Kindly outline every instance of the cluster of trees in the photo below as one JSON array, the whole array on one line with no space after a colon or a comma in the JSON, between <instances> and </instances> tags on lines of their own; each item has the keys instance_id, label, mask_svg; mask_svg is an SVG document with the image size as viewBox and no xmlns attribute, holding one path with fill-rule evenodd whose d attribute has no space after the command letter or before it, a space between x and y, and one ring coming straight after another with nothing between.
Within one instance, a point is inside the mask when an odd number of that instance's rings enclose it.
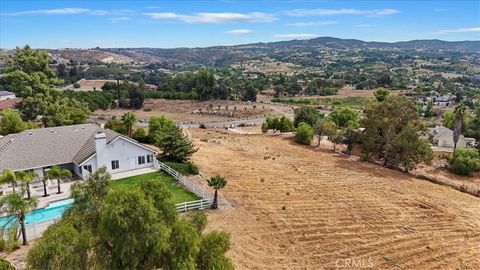
<instances>
[{"instance_id":1,"label":"cluster of trees","mask_svg":"<svg viewBox=\"0 0 480 270\"><path fill-rule=\"evenodd\" d=\"M256 101L257 90L259 89L256 83L248 80L233 80L229 79L228 75L220 79L216 79L215 75L212 71L206 70L200 70L196 72L187 72L169 76L166 77L163 83L162 82L156 91L151 91L147 93L148 97L156 98L179 99L196 99L201 100L222 99L226 100L231 99L249 101Z\"/></svg>"},{"instance_id":2,"label":"cluster of trees","mask_svg":"<svg viewBox=\"0 0 480 270\"><path fill-rule=\"evenodd\" d=\"M84 102L88 104L89 111L94 111L98 109L106 110L110 108L114 103L114 99L112 94L108 92L98 91L90 91L86 92L80 91L65 91L65 96L71 99L79 100Z\"/></svg>"},{"instance_id":3,"label":"cluster of trees","mask_svg":"<svg viewBox=\"0 0 480 270\"><path fill-rule=\"evenodd\" d=\"M108 184L110 177L105 168L100 168L86 181L72 185L73 204L57 224L50 226L29 252L27 258L28 269L233 269L232 262L224 255L230 248L229 234L216 231L204 232L207 221L205 214L199 212L179 217L172 201L172 195L162 182L151 180L142 182L132 188L111 190Z\"/></svg>"},{"instance_id":4,"label":"cluster of trees","mask_svg":"<svg viewBox=\"0 0 480 270\"><path fill-rule=\"evenodd\" d=\"M17 48L14 55L6 59L3 81L5 89L14 92L24 100L17 106L24 120L34 120L38 118L42 120L43 127L76 124L84 123L89 113L89 109L86 103L65 96L63 92L54 90L52 86L59 85L63 82L56 77L55 71L49 68L51 60L48 54L44 51L31 49L28 45L23 48Z\"/></svg>"},{"instance_id":5,"label":"cluster of trees","mask_svg":"<svg viewBox=\"0 0 480 270\"><path fill-rule=\"evenodd\" d=\"M325 116L312 107L302 107L304 108L299 108L294 111L295 115L294 124L297 126L296 139L299 144L310 145L315 134L318 138L318 142L317 147L320 146L321 141L324 136L328 137L332 144L334 152L338 144L343 143L347 145L347 152L350 156L354 143L358 142L358 131L359 119L358 112L347 107L342 107L334 109L328 116Z\"/></svg>"},{"instance_id":6,"label":"cluster of trees","mask_svg":"<svg viewBox=\"0 0 480 270\"><path fill-rule=\"evenodd\" d=\"M341 80L327 80L319 78L315 78L308 83L305 89L305 93L311 95L319 95L323 96L328 95L332 95L336 94L338 89L344 86L344 82Z\"/></svg>"},{"instance_id":7,"label":"cluster of trees","mask_svg":"<svg viewBox=\"0 0 480 270\"><path fill-rule=\"evenodd\" d=\"M290 132L294 130L293 124L291 120L288 117L284 116L271 116L267 117L266 122L263 123L261 127L262 132L265 133L271 128L274 132L279 131L282 133L285 132Z\"/></svg>"},{"instance_id":8,"label":"cluster of trees","mask_svg":"<svg viewBox=\"0 0 480 270\"><path fill-rule=\"evenodd\" d=\"M389 95L388 90L380 89L375 94L375 98L366 105L364 112L364 117L360 120L358 112L347 107L337 108L325 117L312 107L299 108L295 110L294 126L297 127L295 139L299 144L310 145L313 138L317 134L319 146L323 136L327 136L332 143L334 152L337 145L341 143L346 145L348 154L352 153L353 147L356 143L361 144L362 156L363 160L381 160L385 166L400 166L407 172L415 167L419 162L430 163L433 157L432 151L426 140L421 136L425 129L421 122L416 110L415 103L406 97ZM361 131L357 128L365 128Z\"/></svg>"},{"instance_id":9,"label":"cluster of trees","mask_svg":"<svg viewBox=\"0 0 480 270\"><path fill-rule=\"evenodd\" d=\"M113 130L117 132L128 136L140 142L153 144L163 150L162 153L159 155L160 159L167 161L184 162L188 161L189 157L198 150L193 144L192 142L179 126L176 125L174 121L164 116L154 116L149 119L148 128L148 133L142 128L133 129L136 122L136 116L131 112L126 113L119 119L114 116L106 123L105 127Z\"/></svg>"},{"instance_id":10,"label":"cluster of trees","mask_svg":"<svg viewBox=\"0 0 480 270\"><path fill-rule=\"evenodd\" d=\"M119 107L139 109L143 107L145 96L146 91L144 82L140 81L137 83L132 83L126 80L121 83L108 82L102 87L102 91L109 95L111 98L110 103L113 107L117 106L114 100L118 100L118 105Z\"/></svg>"}]
</instances>

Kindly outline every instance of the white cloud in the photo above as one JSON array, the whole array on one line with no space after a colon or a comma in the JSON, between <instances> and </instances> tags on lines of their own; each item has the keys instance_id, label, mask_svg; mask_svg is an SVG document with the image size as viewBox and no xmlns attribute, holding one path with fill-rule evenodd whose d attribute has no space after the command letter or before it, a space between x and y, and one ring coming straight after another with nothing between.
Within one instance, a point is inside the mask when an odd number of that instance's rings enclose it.
<instances>
[{"instance_id":1,"label":"white cloud","mask_svg":"<svg viewBox=\"0 0 480 270\"><path fill-rule=\"evenodd\" d=\"M380 17L400 13L400 11L393 9L366 10L350 9L295 9L286 11L286 14L290 16L316 16L339 15L364 15L368 17Z\"/></svg>"},{"instance_id":2,"label":"white cloud","mask_svg":"<svg viewBox=\"0 0 480 270\"><path fill-rule=\"evenodd\" d=\"M473 28L468 28L450 29L445 29L436 31L435 34L442 35L444 35L454 33L480 33L480 27L475 27Z\"/></svg>"},{"instance_id":3,"label":"white cloud","mask_svg":"<svg viewBox=\"0 0 480 270\"><path fill-rule=\"evenodd\" d=\"M115 23L118 22L127 21L131 21L131 18L129 17L122 16L124 17L115 17L110 19L110 21Z\"/></svg>"},{"instance_id":4,"label":"white cloud","mask_svg":"<svg viewBox=\"0 0 480 270\"><path fill-rule=\"evenodd\" d=\"M11 16L30 15L74 15L78 14L95 15L99 16L110 15L116 15L133 14L134 11L126 9L113 10L109 10L95 9L95 10L83 8L63 8L61 9L51 9L29 10L22 11L6 14Z\"/></svg>"},{"instance_id":5,"label":"white cloud","mask_svg":"<svg viewBox=\"0 0 480 270\"><path fill-rule=\"evenodd\" d=\"M444 12L448 11L448 9L442 8L436 8L432 11L437 12Z\"/></svg>"},{"instance_id":6,"label":"white cloud","mask_svg":"<svg viewBox=\"0 0 480 270\"><path fill-rule=\"evenodd\" d=\"M219 23L242 22L271 22L277 19L276 17L270 14L265 13L261 12L243 13L196 13L192 15L188 15L171 12L163 12L161 13L144 13L144 15L148 16L153 19L160 20L179 21L187 23Z\"/></svg>"},{"instance_id":7,"label":"white cloud","mask_svg":"<svg viewBox=\"0 0 480 270\"><path fill-rule=\"evenodd\" d=\"M225 32L228 34L235 35L242 35L251 34L253 31L249 29L235 29L231 30Z\"/></svg>"},{"instance_id":8,"label":"white cloud","mask_svg":"<svg viewBox=\"0 0 480 270\"><path fill-rule=\"evenodd\" d=\"M311 21L313 22L301 22L285 24L288 26L303 27L314 26L329 25L338 24L338 21L319 21L315 22Z\"/></svg>"},{"instance_id":9,"label":"white cloud","mask_svg":"<svg viewBox=\"0 0 480 270\"><path fill-rule=\"evenodd\" d=\"M358 25L354 25L354 27L361 28L369 28L374 26L371 24L356 24Z\"/></svg>"},{"instance_id":10,"label":"white cloud","mask_svg":"<svg viewBox=\"0 0 480 270\"><path fill-rule=\"evenodd\" d=\"M288 34L278 34L274 35L274 38L287 39L311 39L319 36L315 34L305 33L290 33Z\"/></svg>"}]
</instances>

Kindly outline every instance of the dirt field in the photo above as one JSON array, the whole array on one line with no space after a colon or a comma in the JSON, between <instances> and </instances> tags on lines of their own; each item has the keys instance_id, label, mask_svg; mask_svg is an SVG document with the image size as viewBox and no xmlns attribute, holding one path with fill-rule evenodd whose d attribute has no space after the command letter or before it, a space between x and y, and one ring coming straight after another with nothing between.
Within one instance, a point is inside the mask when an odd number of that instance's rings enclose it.
<instances>
[{"instance_id":1,"label":"dirt field","mask_svg":"<svg viewBox=\"0 0 480 270\"><path fill-rule=\"evenodd\" d=\"M209 229L220 229L231 233L232 247L229 254L238 269L331 269L342 268L357 269L362 268L385 269L480 269L480 199L451 189L370 164L353 161L346 157L329 151L303 147L293 143L290 138L259 135L225 134L226 130L192 130L188 132L193 136L200 149L192 158L206 177L218 174L224 175L228 181L227 187L219 192L229 201L219 210L209 212Z\"/></svg>"},{"instance_id":2,"label":"dirt field","mask_svg":"<svg viewBox=\"0 0 480 270\"><path fill-rule=\"evenodd\" d=\"M258 103L252 103L232 101L217 100L207 101L179 100L147 99L143 108L150 108L152 111L146 111L142 109L138 110L120 109L106 110L108 111L98 110L93 115L108 118L114 115L119 116L128 111L134 112L138 119L147 119L153 116L160 115L164 115L171 118L176 121L216 121L250 117L261 117L267 114L282 114L291 110L289 107ZM204 113L212 111L218 111L223 113L228 112L234 113L233 117L222 115L208 114ZM204 114L192 112L201 110ZM228 110L225 109L228 105Z\"/></svg>"}]
</instances>

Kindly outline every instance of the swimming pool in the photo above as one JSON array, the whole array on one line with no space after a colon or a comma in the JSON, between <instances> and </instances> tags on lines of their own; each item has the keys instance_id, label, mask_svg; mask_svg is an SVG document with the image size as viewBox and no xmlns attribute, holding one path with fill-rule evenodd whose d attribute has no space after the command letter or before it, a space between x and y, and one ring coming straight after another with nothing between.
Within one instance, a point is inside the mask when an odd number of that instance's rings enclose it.
<instances>
[{"instance_id":1,"label":"swimming pool","mask_svg":"<svg viewBox=\"0 0 480 270\"><path fill-rule=\"evenodd\" d=\"M45 208L41 208L34 210L26 215L26 226L37 224L35 223L41 223L53 220L61 217L66 210L73 204L73 198L64 200L53 202L46 207ZM8 216L0 218L0 229L13 218L12 216ZM15 222L11 222L12 225L8 224L7 228L13 225Z\"/></svg>"}]
</instances>

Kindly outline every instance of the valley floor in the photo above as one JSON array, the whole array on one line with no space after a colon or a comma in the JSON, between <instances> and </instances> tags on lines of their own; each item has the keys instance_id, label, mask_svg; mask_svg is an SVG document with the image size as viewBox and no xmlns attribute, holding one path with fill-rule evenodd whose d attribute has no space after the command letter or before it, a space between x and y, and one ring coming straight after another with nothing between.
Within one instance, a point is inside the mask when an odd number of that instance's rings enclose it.
<instances>
[{"instance_id":1,"label":"valley floor","mask_svg":"<svg viewBox=\"0 0 480 270\"><path fill-rule=\"evenodd\" d=\"M356 268L393 269L480 269L480 199L444 186L417 179L411 176L374 165L351 160L342 155L323 150L298 146L289 138L277 136L228 134L223 130L207 130L191 129L190 133L199 149L192 159L199 167L205 178L218 174L225 176L229 184L219 192L228 202L219 210L209 212L209 230L216 229L231 233L232 247L229 255L238 269L321 269L344 268L352 265Z\"/></svg>"}]
</instances>

